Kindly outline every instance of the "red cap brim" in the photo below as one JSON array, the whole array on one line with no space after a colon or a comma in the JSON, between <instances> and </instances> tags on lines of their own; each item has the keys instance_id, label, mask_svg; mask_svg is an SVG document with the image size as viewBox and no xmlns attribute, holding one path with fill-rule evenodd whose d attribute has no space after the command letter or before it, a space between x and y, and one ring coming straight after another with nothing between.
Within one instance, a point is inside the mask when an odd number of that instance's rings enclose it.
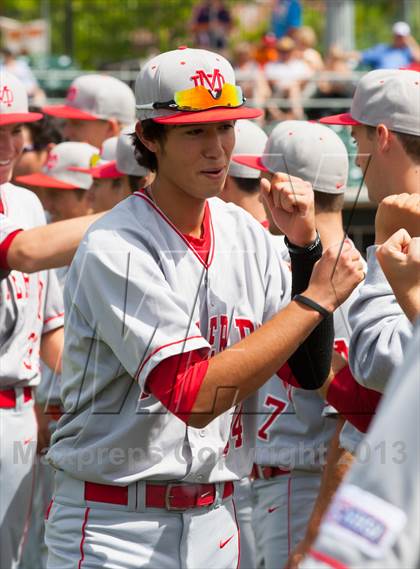
<instances>
[{"instance_id":1,"label":"red cap brim","mask_svg":"<svg viewBox=\"0 0 420 569\"><path fill-rule=\"evenodd\" d=\"M65 105L56 105L54 106L46 106L42 108L42 111L47 114L60 118L72 119L87 120L98 120L97 116L91 114L76 108Z\"/></svg>"},{"instance_id":2,"label":"red cap brim","mask_svg":"<svg viewBox=\"0 0 420 569\"><path fill-rule=\"evenodd\" d=\"M263 165L262 161L262 157L253 155L232 155L232 161L239 164L258 170L265 172L270 172L270 170Z\"/></svg>"},{"instance_id":3,"label":"red cap brim","mask_svg":"<svg viewBox=\"0 0 420 569\"><path fill-rule=\"evenodd\" d=\"M38 186L48 188L68 190L77 189L77 186L66 183L42 173L29 174L31 175L20 176L16 178L16 181L31 186Z\"/></svg>"},{"instance_id":4,"label":"red cap brim","mask_svg":"<svg viewBox=\"0 0 420 569\"><path fill-rule=\"evenodd\" d=\"M252 119L260 117L262 114L262 110L248 107L238 107L236 108L217 108L201 111L185 112L183 111L173 115L155 118L153 120L158 123L165 124L186 124L207 123L224 121L242 119Z\"/></svg>"},{"instance_id":5,"label":"red cap brim","mask_svg":"<svg viewBox=\"0 0 420 569\"><path fill-rule=\"evenodd\" d=\"M11 124L18 123L23 123L34 122L43 119L43 114L39 113L34 113L28 112L26 113L20 113L0 114L0 126Z\"/></svg>"},{"instance_id":6,"label":"red cap brim","mask_svg":"<svg viewBox=\"0 0 420 569\"><path fill-rule=\"evenodd\" d=\"M352 117L350 113L343 113L335 115L320 118L318 122L324 124L339 125L352 126L359 125L363 124L359 122Z\"/></svg>"},{"instance_id":7,"label":"red cap brim","mask_svg":"<svg viewBox=\"0 0 420 569\"><path fill-rule=\"evenodd\" d=\"M119 171L116 166L116 161L110 161L105 164L91 168L69 167L68 170L75 171L85 173L90 175L94 178L99 179L113 179L122 177L124 174Z\"/></svg>"}]
</instances>

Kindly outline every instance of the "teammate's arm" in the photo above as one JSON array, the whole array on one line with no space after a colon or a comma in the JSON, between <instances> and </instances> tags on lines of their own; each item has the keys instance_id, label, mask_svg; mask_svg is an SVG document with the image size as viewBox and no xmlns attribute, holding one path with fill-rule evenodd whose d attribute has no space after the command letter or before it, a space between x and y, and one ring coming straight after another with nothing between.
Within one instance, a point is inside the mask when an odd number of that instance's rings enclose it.
<instances>
[{"instance_id":1,"label":"teammate's arm","mask_svg":"<svg viewBox=\"0 0 420 569\"><path fill-rule=\"evenodd\" d=\"M18 232L9 245L6 257L7 269L30 273L51 268L69 265L82 238L89 226L104 214L101 213L58 222Z\"/></svg>"},{"instance_id":2,"label":"teammate's arm","mask_svg":"<svg viewBox=\"0 0 420 569\"><path fill-rule=\"evenodd\" d=\"M62 371L62 354L64 343L64 327L60 327L42 335L40 347L40 356L44 363L53 371L59 375Z\"/></svg>"}]
</instances>

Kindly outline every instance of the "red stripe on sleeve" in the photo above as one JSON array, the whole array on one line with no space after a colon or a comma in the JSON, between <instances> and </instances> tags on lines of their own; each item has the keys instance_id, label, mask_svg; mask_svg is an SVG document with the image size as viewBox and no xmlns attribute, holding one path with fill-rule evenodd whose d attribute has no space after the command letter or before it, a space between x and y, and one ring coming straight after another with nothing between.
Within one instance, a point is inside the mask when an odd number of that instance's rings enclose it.
<instances>
[{"instance_id":1,"label":"red stripe on sleeve","mask_svg":"<svg viewBox=\"0 0 420 569\"><path fill-rule=\"evenodd\" d=\"M348 364L336 374L329 386L327 393L327 401L335 407L339 413L343 416L359 430L365 434L375 413L377 407L381 398L381 393L364 387L357 382L352 375Z\"/></svg>"},{"instance_id":2,"label":"red stripe on sleeve","mask_svg":"<svg viewBox=\"0 0 420 569\"><path fill-rule=\"evenodd\" d=\"M149 375L146 384L146 389L151 393L171 412L184 422L187 423L208 368L209 362L206 356L202 354L200 349L189 352L175 355L165 359L156 366Z\"/></svg>"},{"instance_id":3,"label":"red stripe on sleeve","mask_svg":"<svg viewBox=\"0 0 420 569\"><path fill-rule=\"evenodd\" d=\"M310 552L310 556L311 556L315 559L328 565L334 569L349 569L349 567L348 566L324 553L313 549L311 549Z\"/></svg>"},{"instance_id":4,"label":"red stripe on sleeve","mask_svg":"<svg viewBox=\"0 0 420 569\"><path fill-rule=\"evenodd\" d=\"M283 381L294 387L301 388L301 386L293 374L287 362L276 372L276 373L279 378Z\"/></svg>"},{"instance_id":5,"label":"red stripe on sleeve","mask_svg":"<svg viewBox=\"0 0 420 569\"><path fill-rule=\"evenodd\" d=\"M7 262L7 254L10 247L14 239L23 229L18 229L8 234L6 238L0 243L0 269L4 269L9 270L10 268Z\"/></svg>"}]
</instances>

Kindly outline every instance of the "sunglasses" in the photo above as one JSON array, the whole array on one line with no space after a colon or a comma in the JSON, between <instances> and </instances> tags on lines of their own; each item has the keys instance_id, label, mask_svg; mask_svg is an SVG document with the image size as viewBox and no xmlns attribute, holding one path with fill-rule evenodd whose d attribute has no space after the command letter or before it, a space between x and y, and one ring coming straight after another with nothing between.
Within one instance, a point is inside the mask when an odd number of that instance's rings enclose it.
<instances>
[{"instance_id":1,"label":"sunglasses","mask_svg":"<svg viewBox=\"0 0 420 569\"><path fill-rule=\"evenodd\" d=\"M231 107L235 108L244 104L246 100L243 95L241 88L235 85L225 83L221 90L217 91L215 96L207 89L200 85L193 88L176 92L172 100L165 102L157 102L140 105L136 105L136 109L153 110L164 109L182 111L202 111L218 107Z\"/></svg>"}]
</instances>

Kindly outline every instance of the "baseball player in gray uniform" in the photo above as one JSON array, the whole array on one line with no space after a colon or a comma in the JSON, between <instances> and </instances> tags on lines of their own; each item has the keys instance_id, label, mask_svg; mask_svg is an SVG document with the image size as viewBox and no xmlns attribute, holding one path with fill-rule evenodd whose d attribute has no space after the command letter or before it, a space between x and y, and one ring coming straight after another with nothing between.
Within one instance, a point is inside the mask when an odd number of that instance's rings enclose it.
<instances>
[{"instance_id":1,"label":"baseball player in gray uniform","mask_svg":"<svg viewBox=\"0 0 420 569\"><path fill-rule=\"evenodd\" d=\"M358 147L357 164L362 168L371 201L377 205L384 200L384 207L380 206L377 213L375 244L367 249L367 277L358 297L352 305L349 316L352 329L350 349L350 364L356 379L364 385L383 392L395 366L401 365L408 344L412 336L412 323L402 312L376 258L376 248L399 228L405 227L413 237L418 233L418 227L409 227L409 207L399 208L387 202L387 196L403 193L412 195L419 194L420 133L420 97L419 74L415 70L374 70L362 77L356 89L350 112L321 119L322 123L350 125Z\"/></svg>"},{"instance_id":2,"label":"baseball player in gray uniform","mask_svg":"<svg viewBox=\"0 0 420 569\"><path fill-rule=\"evenodd\" d=\"M62 395L66 414L60 419L48 457L57 470L55 496L49 512L46 529L49 568L100 565L104 567L237 567L239 538L232 495L233 483L249 473L253 456L255 398L246 399L279 369L297 346L308 335L320 346L320 333L329 336L330 319L322 317L346 299L363 276L360 256L347 246L339 257L333 282L328 281L339 250L326 250L299 298L286 304L283 272L264 228L243 210L213 197L221 192L234 144L234 119L258 117L258 110L246 108L231 66L220 54L185 48L162 54L150 60L139 74L136 93L140 121L136 128L142 159L158 172L152 185L121 202L88 232L71 266L65 286L66 328ZM265 189L265 198L290 241L292 260L298 256L292 275L297 278L300 259L305 268L317 247L310 185L294 178L292 191L288 177L280 174ZM317 387L329 369L330 359L320 352L318 378L302 373L302 386Z\"/></svg>"},{"instance_id":3,"label":"baseball player in gray uniform","mask_svg":"<svg viewBox=\"0 0 420 569\"><path fill-rule=\"evenodd\" d=\"M68 140L78 142L85 142L100 148L106 139L119 135L121 129L133 123L135 119L135 99L132 90L123 82L116 78L106 75L90 74L77 77L69 87L64 105L43 106L43 112L59 118L65 119L64 134Z\"/></svg>"},{"instance_id":4,"label":"baseball player in gray uniform","mask_svg":"<svg viewBox=\"0 0 420 569\"><path fill-rule=\"evenodd\" d=\"M365 440L364 451L340 488L322 524L320 534L309 556L302 565L302 569L359 567L368 568L420 568L420 542L418 530L418 521L420 508L419 461L420 444L419 415L419 397L420 383L418 346L420 341L420 321L417 322L403 365L397 369L389 382L377 416ZM420 282L418 277L420 264L420 238L412 239L405 230L400 230L378 249L382 267L408 317L415 313L420 315Z\"/></svg>"},{"instance_id":5,"label":"baseball player in gray uniform","mask_svg":"<svg viewBox=\"0 0 420 569\"><path fill-rule=\"evenodd\" d=\"M325 402L318 393L297 389L273 379L260 389L260 410L256 462L254 470L256 502L254 520L260 559L266 568L283 567L296 544L304 537L310 515L319 492L322 472L328 448L335 432L342 427L342 423L337 425L336 412L331 416L325 413ZM255 167L269 177L276 171L287 171L291 175L310 181L315 193L316 224L323 242L328 247L344 238L341 214L348 173L348 158L345 146L336 134L324 126L303 121L283 121L272 130L263 153L251 155L233 155L233 161ZM334 313L335 348L347 357L350 334L347 313L355 293ZM275 233L279 232L268 212L270 232Z\"/></svg>"}]
</instances>

